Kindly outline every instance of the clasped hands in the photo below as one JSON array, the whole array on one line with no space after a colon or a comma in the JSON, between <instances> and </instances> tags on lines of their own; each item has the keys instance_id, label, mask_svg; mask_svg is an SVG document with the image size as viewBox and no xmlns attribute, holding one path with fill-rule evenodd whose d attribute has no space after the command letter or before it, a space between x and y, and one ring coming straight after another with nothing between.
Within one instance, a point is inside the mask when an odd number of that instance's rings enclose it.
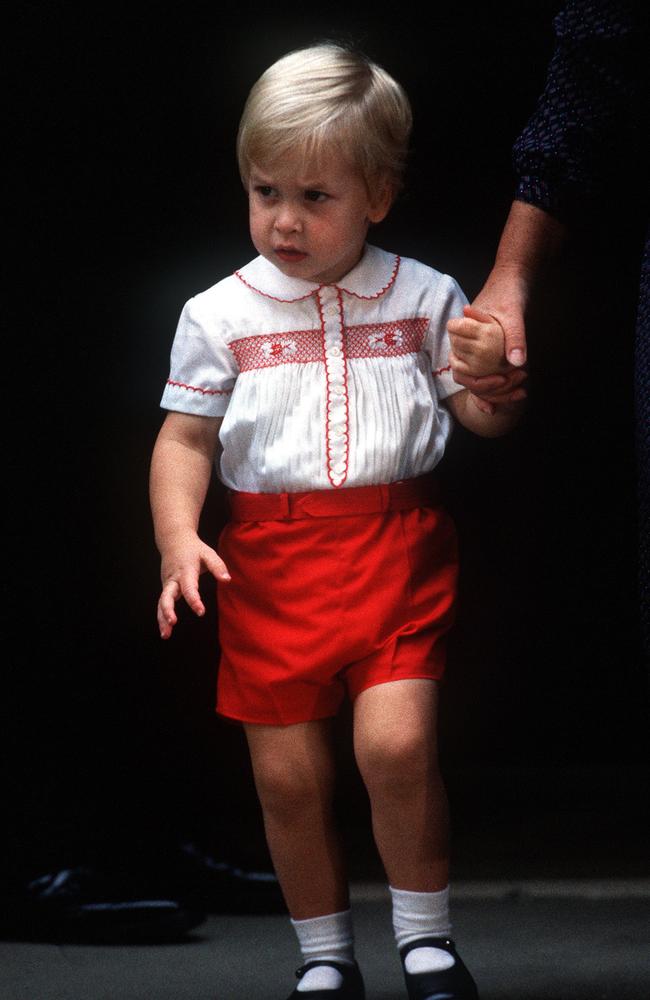
<instances>
[{"instance_id":1,"label":"clasped hands","mask_svg":"<svg viewBox=\"0 0 650 1000\"><path fill-rule=\"evenodd\" d=\"M468 305L463 308L463 316L449 320L447 327L450 336L451 352L449 357L454 381L468 389L472 396L474 404L483 412L493 414L499 405L520 401L526 397L526 391L522 386L528 375L523 367L511 364L506 358L506 340L503 327L496 317L482 309Z\"/></svg>"}]
</instances>

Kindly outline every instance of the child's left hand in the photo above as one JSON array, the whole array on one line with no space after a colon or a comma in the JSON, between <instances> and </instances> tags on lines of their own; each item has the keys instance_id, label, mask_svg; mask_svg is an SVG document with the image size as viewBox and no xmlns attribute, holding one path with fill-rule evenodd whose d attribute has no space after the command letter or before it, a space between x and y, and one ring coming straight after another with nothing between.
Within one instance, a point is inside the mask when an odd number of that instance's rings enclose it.
<instances>
[{"instance_id":1,"label":"child's left hand","mask_svg":"<svg viewBox=\"0 0 650 1000\"><path fill-rule=\"evenodd\" d=\"M493 316L467 304L463 310L464 316L449 320L447 327L450 336L451 350L449 357L453 375L479 377L489 375L500 375L510 371L510 366L505 357L505 345L503 328Z\"/></svg>"}]
</instances>

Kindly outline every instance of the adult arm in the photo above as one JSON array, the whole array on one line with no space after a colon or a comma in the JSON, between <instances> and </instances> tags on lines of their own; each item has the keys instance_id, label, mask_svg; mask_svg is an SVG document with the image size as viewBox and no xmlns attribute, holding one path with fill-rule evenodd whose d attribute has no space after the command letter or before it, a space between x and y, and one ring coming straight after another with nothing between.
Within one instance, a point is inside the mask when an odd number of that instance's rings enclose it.
<instances>
[{"instance_id":1,"label":"adult arm","mask_svg":"<svg viewBox=\"0 0 650 1000\"><path fill-rule=\"evenodd\" d=\"M548 259L558 252L569 228L592 215L600 200L634 183L635 167L642 159L637 155L645 129L643 67L648 60L644 42L647 13L641 0L604 0L599 5L583 0L571 0L554 20L555 48L547 70L546 83L535 110L513 147L513 160L519 183L491 273L473 304L493 314L504 326L507 358L516 369L526 361L525 313L534 282ZM504 380L463 380L462 384L488 399L507 399L510 387Z\"/></svg>"}]
</instances>

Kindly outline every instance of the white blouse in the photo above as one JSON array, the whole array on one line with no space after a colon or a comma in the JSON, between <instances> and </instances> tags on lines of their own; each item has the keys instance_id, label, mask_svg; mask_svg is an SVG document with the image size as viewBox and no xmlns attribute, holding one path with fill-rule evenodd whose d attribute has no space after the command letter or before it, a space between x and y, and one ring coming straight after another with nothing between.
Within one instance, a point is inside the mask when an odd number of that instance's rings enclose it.
<instances>
[{"instance_id":1,"label":"white blouse","mask_svg":"<svg viewBox=\"0 0 650 1000\"><path fill-rule=\"evenodd\" d=\"M460 314L467 299L454 280L421 263L367 245L359 263L338 284L322 285L286 276L262 256L185 303L172 347L171 372L160 404L165 409L222 418L219 478L234 491L278 493L385 483L421 475L433 469L442 457L453 419L439 401L463 388L453 381L448 361L447 320Z\"/></svg>"}]
</instances>

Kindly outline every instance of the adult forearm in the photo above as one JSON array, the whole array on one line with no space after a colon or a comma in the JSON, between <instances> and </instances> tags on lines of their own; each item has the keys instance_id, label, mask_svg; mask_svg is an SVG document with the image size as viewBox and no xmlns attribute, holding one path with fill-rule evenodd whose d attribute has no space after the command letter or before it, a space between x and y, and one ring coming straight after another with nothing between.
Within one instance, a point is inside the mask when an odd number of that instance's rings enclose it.
<instances>
[{"instance_id":1,"label":"adult forearm","mask_svg":"<svg viewBox=\"0 0 650 1000\"><path fill-rule=\"evenodd\" d=\"M566 227L553 216L542 209L522 201L513 201L499 244L492 273L509 274L513 280L519 281L522 290L527 292L534 281L541 267L558 252L566 236Z\"/></svg>"}]
</instances>

